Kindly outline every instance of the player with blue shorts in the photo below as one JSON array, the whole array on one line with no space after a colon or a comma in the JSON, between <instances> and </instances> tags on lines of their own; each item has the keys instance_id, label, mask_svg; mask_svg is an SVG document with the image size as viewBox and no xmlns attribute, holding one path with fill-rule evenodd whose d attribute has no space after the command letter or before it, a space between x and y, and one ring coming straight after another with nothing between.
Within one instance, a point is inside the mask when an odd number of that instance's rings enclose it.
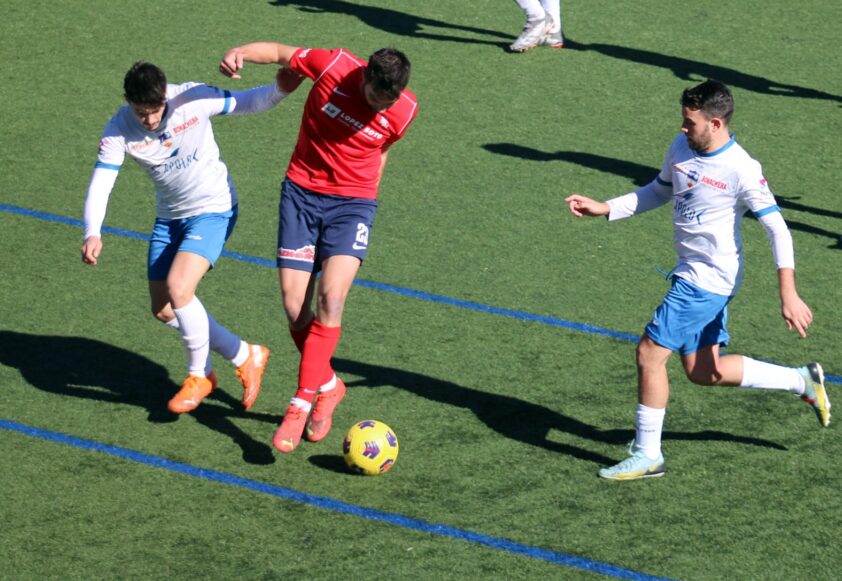
<instances>
[{"instance_id":1,"label":"player with blue shorts","mask_svg":"<svg viewBox=\"0 0 842 581\"><path fill-rule=\"evenodd\" d=\"M242 404L249 410L258 395L269 352L265 346L246 343L212 317L195 294L198 284L207 271L215 265L237 221L238 205L237 193L214 137L210 120L213 116L257 113L272 108L300 84L300 78L288 71L279 71L275 83L244 91L232 92L197 83L168 84L164 72L154 64L138 62L133 65L124 78L125 103L107 123L101 139L97 161L88 188L84 214L85 238L81 258L86 264L96 265L102 250L101 230L109 198L126 155L132 157L153 181L156 194L156 219L150 239L147 270L152 312L157 319L180 331L188 356L188 377L167 406L174 414L192 411L218 384L211 366L210 350L214 350L233 363L243 388Z\"/></svg>"},{"instance_id":2,"label":"player with blue shorts","mask_svg":"<svg viewBox=\"0 0 842 581\"><path fill-rule=\"evenodd\" d=\"M734 106L730 89L721 82L710 80L684 91L681 101L682 125L668 152L662 169L654 181L636 191L601 203L578 194L565 198L574 216L605 216L611 221L626 218L671 202L678 263L671 276L672 287L647 326L637 348L639 400L636 415L636 436L629 448L630 456L616 465L598 471L602 478L622 480L662 476L665 466L661 448L661 436L669 392L666 364L671 354L678 351L687 377L694 383L787 391L797 395L812 406L822 427L829 424L831 407L825 386L822 366L814 362L798 368L785 367L734 354L720 355L720 346L728 344L727 306L739 288L743 275L743 252L739 233L742 216L750 210L764 227L770 240L777 268L782 315L788 327L805 336L813 314L796 292L794 251L790 233L758 164L735 140L729 128Z\"/></svg>"}]
</instances>

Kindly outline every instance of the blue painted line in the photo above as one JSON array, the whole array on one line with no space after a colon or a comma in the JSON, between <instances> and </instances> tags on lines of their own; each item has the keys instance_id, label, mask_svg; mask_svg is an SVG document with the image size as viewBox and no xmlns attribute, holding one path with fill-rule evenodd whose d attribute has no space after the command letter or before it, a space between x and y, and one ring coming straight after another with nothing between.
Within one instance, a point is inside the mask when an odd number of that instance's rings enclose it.
<instances>
[{"instance_id":1,"label":"blue painted line","mask_svg":"<svg viewBox=\"0 0 842 581\"><path fill-rule=\"evenodd\" d=\"M196 467L121 447L109 445L64 434L32 427L9 420L0 419L0 428L32 437L97 452L154 467L235 487L246 489L321 509L350 515L437 536L452 538L502 551L550 562L572 568L617 578L638 581L657 581L667 579L649 575L609 564L466 530L348 503L326 497L299 492L288 488L248 479L210 469Z\"/></svg>"},{"instance_id":2,"label":"blue painted line","mask_svg":"<svg viewBox=\"0 0 842 581\"><path fill-rule=\"evenodd\" d=\"M48 221L56 222L81 228L84 228L84 222L80 220L19 207L2 204L0 204L0 211L27 217L32 217ZM109 227L103 227L102 231L106 233L112 234L135 239L148 241L150 237L148 235L122 229Z\"/></svg>"},{"instance_id":3,"label":"blue painted line","mask_svg":"<svg viewBox=\"0 0 842 581\"><path fill-rule=\"evenodd\" d=\"M525 321L540 323L546 325L565 328L586 333L601 335L620 340L636 342L640 336L610 330L586 324L573 322L561 319L501 308L453 298L375 282L363 280L356 280L355 285L423 300L450 305L470 310L474 310Z\"/></svg>"},{"instance_id":4,"label":"blue painted line","mask_svg":"<svg viewBox=\"0 0 842 581\"><path fill-rule=\"evenodd\" d=\"M457 299L377 282L357 279L354 285L413 298L506 317L590 334L599 335L622 341L637 342L640 336L581 323L486 305L479 303ZM10 205L0 204L0 211L84 228L83 221ZM275 268L275 261L227 251L223 251L222 256L261 266ZM103 232L141 240L148 240L150 236L127 230L107 227L103 227ZM826 382L842 383L842 376L825 373Z\"/></svg>"}]
</instances>

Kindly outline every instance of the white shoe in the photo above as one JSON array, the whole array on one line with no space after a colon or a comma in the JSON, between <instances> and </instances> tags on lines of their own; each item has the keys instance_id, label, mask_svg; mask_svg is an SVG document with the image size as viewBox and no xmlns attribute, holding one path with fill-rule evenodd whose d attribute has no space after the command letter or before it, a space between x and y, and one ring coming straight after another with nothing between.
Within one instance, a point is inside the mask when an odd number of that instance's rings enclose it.
<instances>
[{"instance_id":1,"label":"white shoe","mask_svg":"<svg viewBox=\"0 0 842 581\"><path fill-rule=\"evenodd\" d=\"M513 52L524 52L538 45L544 36L548 34L553 22L551 17L548 14L544 19L536 21L527 21L522 33L509 48Z\"/></svg>"},{"instance_id":2,"label":"white shoe","mask_svg":"<svg viewBox=\"0 0 842 581\"><path fill-rule=\"evenodd\" d=\"M539 45L542 46L546 46L552 48L564 48L564 43L562 33L560 28L557 32L549 32L540 40Z\"/></svg>"}]
</instances>

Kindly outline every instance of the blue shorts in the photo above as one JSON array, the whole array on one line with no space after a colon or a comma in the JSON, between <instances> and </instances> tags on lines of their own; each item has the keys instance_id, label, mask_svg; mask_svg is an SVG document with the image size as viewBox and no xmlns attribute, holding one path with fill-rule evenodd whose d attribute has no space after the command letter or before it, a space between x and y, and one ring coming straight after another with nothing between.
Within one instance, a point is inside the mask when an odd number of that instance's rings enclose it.
<instances>
[{"instance_id":1,"label":"blue shorts","mask_svg":"<svg viewBox=\"0 0 842 581\"><path fill-rule=\"evenodd\" d=\"M696 352L704 347L718 344L726 346L730 338L726 329L727 317L727 306L732 297L720 295L701 289L675 275L672 279L672 287L665 297L662 303L656 310L652 320L645 328L645 334L657 344L684 355Z\"/></svg>"},{"instance_id":2,"label":"blue shorts","mask_svg":"<svg viewBox=\"0 0 842 581\"><path fill-rule=\"evenodd\" d=\"M235 205L230 211L219 213L205 213L182 219L156 219L149 243L147 275L149 281L161 281L166 279L175 256L179 252L189 252L207 258L212 268L221 254L225 243L231 234L237 221L238 211Z\"/></svg>"},{"instance_id":3,"label":"blue shorts","mask_svg":"<svg viewBox=\"0 0 842 581\"><path fill-rule=\"evenodd\" d=\"M357 257L362 263L368 250L369 237L377 207L375 200L317 193L303 188L287 178L282 182L279 209L278 245L276 262L278 267L314 272L320 271L322 261L332 256L347 255Z\"/></svg>"}]
</instances>

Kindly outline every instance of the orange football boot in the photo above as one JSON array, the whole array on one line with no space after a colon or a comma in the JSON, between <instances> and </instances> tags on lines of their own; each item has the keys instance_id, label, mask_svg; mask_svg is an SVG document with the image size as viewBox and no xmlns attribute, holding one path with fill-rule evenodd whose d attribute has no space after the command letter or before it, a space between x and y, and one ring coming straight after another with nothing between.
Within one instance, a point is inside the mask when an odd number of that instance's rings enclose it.
<instances>
[{"instance_id":1,"label":"orange football boot","mask_svg":"<svg viewBox=\"0 0 842 581\"><path fill-rule=\"evenodd\" d=\"M212 370L207 377L201 377L190 375L183 383L180 389L168 403L168 409L174 413L183 413L191 411L197 407L205 397L207 397L216 387L218 383L215 373Z\"/></svg>"},{"instance_id":2,"label":"orange football boot","mask_svg":"<svg viewBox=\"0 0 842 581\"><path fill-rule=\"evenodd\" d=\"M300 442L307 421L308 413L292 403L288 408L281 424L275 433L273 439L273 446L282 453L290 453L297 447Z\"/></svg>"},{"instance_id":3,"label":"orange football boot","mask_svg":"<svg viewBox=\"0 0 842 581\"><path fill-rule=\"evenodd\" d=\"M316 442L320 441L326 437L332 426L332 416L335 409L345 395L346 391L346 386L337 376L336 381L336 386L332 389L324 392L320 392L317 396L313 410L307 422L306 429L306 439L311 442Z\"/></svg>"},{"instance_id":4,"label":"orange football boot","mask_svg":"<svg viewBox=\"0 0 842 581\"><path fill-rule=\"evenodd\" d=\"M247 360L236 369L236 374L243 386L244 391L242 398L243 405L246 410L250 409L258 396L261 388L262 380L262 376L266 367L270 353L269 349L263 346L248 344L249 356Z\"/></svg>"}]
</instances>

